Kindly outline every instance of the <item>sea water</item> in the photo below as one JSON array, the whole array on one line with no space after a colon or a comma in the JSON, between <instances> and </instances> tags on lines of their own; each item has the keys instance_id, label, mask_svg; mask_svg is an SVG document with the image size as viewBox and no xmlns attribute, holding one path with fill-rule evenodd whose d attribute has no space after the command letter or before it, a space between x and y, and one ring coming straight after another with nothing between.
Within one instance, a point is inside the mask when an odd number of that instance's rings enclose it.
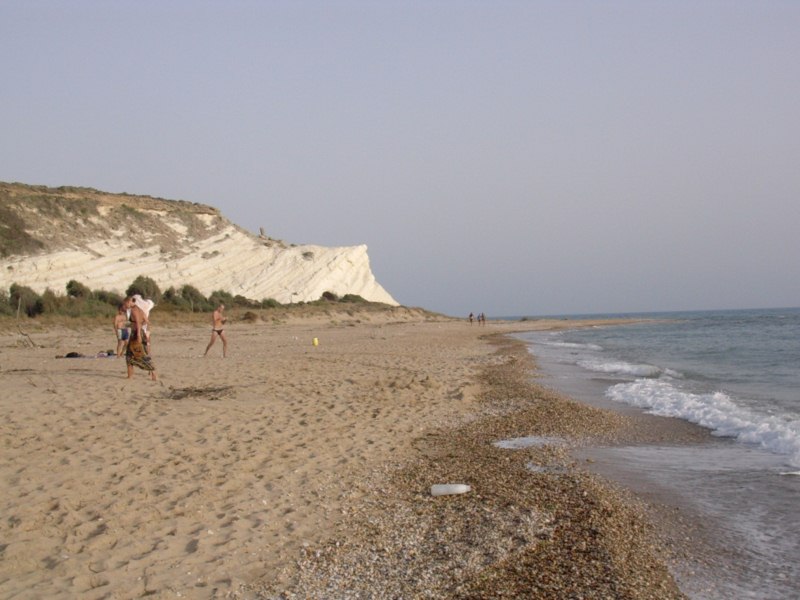
<instances>
[{"instance_id":1,"label":"sea water","mask_svg":"<svg viewBox=\"0 0 800 600\"><path fill-rule=\"evenodd\" d=\"M544 383L585 402L626 411L642 411L692 422L710 431L709 442L594 449L594 456L600 466L637 491L658 491L657 496L695 515L714 544L714 556L706 557L705 567L676 573L680 587L691 599L769 599L800 598L800 308L593 316L628 317L645 319L638 324L519 334L529 344L545 377Z\"/></svg>"}]
</instances>

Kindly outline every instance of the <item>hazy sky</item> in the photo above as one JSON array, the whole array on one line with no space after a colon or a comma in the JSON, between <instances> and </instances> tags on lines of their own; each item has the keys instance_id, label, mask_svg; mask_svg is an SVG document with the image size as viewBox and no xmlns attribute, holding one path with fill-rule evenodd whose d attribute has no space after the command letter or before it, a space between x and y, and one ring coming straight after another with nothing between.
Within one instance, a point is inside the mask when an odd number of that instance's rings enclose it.
<instances>
[{"instance_id":1,"label":"hazy sky","mask_svg":"<svg viewBox=\"0 0 800 600\"><path fill-rule=\"evenodd\" d=\"M800 305L800 4L796 1L390 1L226 1L0 0L0 180L55 186L70 185L207 203L237 224L289 242L333 246L367 244L375 278L400 302L456 315L485 311L489 316L791 306Z\"/></svg>"}]
</instances>

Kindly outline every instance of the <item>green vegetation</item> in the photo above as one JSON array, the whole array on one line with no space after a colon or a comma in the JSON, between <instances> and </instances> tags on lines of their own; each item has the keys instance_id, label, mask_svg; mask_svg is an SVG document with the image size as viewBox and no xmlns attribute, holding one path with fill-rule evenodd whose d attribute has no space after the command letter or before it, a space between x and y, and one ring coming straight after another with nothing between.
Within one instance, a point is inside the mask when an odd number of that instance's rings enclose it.
<instances>
[{"instance_id":1,"label":"green vegetation","mask_svg":"<svg viewBox=\"0 0 800 600\"><path fill-rule=\"evenodd\" d=\"M9 303L12 308L17 307L18 313L22 312L28 316L33 317L44 312L44 305L42 299L35 291L28 287L12 284L9 290Z\"/></svg>"},{"instance_id":2,"label":"green vegetation","mask_svg":"<svg viewBox=\"0 0 800 600\"><path fill-rule=\"evenodd\" d=\"M84 317L113 317L123 299L119 294L103 290L92 290L84 284L75 280L70 280L65 287L65 293L58 293L48 288L41 294L26 286L12 284L8 291L0 290L0 315L34 318L43 316ZM263 309L279 309L288 306L324 307L333 304L372 304L357 294L347 294L339 298L334 292L325 291L318 301L295 303L291 305L283 305L274 299L266 298L259 301L232 294L224 290L215 290L207 298L196 288L187 284L179 288L171 287L163 292L152 278L139 275L126 290L126 295L139 294L143 297L151 299L158 305L160 313L170 314L211 312L221 303L232 309L254 310Z\"/></svg>"},{"instance_id":3,"label":"green vegetation","mask_svg":"<svg viewBox=\"0 0 800 600\"><path fill-rule=\"evenodd\" d=\"M74 298L90 298L92 294L91 290L85 285L80 283L75 280L71 280L67 283L66 288L67 296Z\"/></svg>"},{"instance_id":4,"label":"green vegetation","mask_svg":"<svg viewBox=\"0 0 800 600\"><path fill-rule=\"evenodd\" d=\"M222 231L223 219L207 219L207 215L220 216L217 209L195 203L127 194L110 194L90 188L64 186L56 188L0 182L0 258L21 257L74 247L85 240L108 239L122 229L132 232L147 232L153 239L147 242L147 252L178 253L182 248L181 242L176 242L173 227L164 225L160 215L165 212L179 219L191 237L205 239ZM354 294L339 295L328 290L316 301L282 304L273 298L253 299L225 290L215 290L207 297L193 286L176 284L162 291L152 278L141 275L124 290L125 295L139 294L156 302L159 321L206 321L208 313L222 301L231 311L232 318L262 319L275 322L304 315L359 314L390 309L386 304L369 302ZM71 280L61 289L34 290L16 281L7 289L0 289L0 331L7 326L19 327L21 319L34 328L55 324L76 328L82 321L102 323L115 314L124 297L121 293L91 288L81 281ZM262 231L263 243L288 247L285 243L265 236ZM314 260L314 252L305 251L302 258ZM9 274L19 267L15 264L8 267ZM143 243L143 239L135 238L134 245ZM205 256L216 256L218 250ZM7 282L15 281L13 274Z\"/></svg>"},{"instance_id":5,"label":"green vegetation","mask_svg":"<svg viewBox=\"0 0 800 600\"><path fill-rule=\"evenodd\" d=\"M126 296L132 296L138 294L145 298L151 299L157 304L161 303L162 295L161 290L153 279L145 276L139 275L126 290Z\"/></svg>"},{"instance_id":6,"label":"green vegetation","mask_svg":"<svg viewBox=\"0 0 800 600\"><path fill-rule=\"evenodd\" d=\"M339 301L345 303L357 303L361 304L369 302L362 297L362 296L354 294L346 294L340 298Z\"/></svg>"}]
</instances>

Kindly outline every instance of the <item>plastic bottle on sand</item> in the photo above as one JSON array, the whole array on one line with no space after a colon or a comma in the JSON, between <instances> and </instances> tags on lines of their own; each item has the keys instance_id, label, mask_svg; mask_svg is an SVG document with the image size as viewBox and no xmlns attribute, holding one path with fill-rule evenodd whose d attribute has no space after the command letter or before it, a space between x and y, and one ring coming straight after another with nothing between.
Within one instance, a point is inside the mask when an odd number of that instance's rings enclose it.
<instances>
[{"instance_id":1,"label":"plastic bottle on sand","mask_svg":"<svg viewBox=\"0 0 800 600\"><path fill-rule=\"evenodd\" d=\"M461 484L436 484L431 486L431 495L436 496L458 494L462 494L471 491L471 487L469 485Z\"/></svg>"}]
</instances>

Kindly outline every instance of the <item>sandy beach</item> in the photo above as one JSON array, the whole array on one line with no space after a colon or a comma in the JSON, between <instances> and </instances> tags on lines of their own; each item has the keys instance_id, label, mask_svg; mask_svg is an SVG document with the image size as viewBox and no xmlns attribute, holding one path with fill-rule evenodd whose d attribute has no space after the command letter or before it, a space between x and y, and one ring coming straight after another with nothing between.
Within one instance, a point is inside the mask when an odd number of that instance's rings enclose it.
<instances>
[{"instance_id":1,"label":"sandy beach","mask_svg":"<svg viewBox=\"0 0 800 600\"><path fill-rule=\"evenodd\" d=\"M666 558L636 501L576 467L566 446L625 437L662 435L628 417L580 405L539 388L529 378L534 363L522 344L500 334L523 330L574 326L568 321L532 321L476 325L395 308L384 313L327 315L279 322L233 322L225 328L231 344L225 360L219 342L202 358L211 331L207 325L161 325L153 312L153 355L160 381L151 383L143 371L126 380L124 359L87 357L115 346L109 328L84 331L54 328L0 336L1 434L0 478L0 598L483 598L490 597L681 598L664 565ZM496 441L531 435L558 437L567 442L510 451L493 445ZM466 483L473 489L462 496L431 497L431 484ZM88 358L55 358L75 351Z\"/></svg>"}]
</instances>

